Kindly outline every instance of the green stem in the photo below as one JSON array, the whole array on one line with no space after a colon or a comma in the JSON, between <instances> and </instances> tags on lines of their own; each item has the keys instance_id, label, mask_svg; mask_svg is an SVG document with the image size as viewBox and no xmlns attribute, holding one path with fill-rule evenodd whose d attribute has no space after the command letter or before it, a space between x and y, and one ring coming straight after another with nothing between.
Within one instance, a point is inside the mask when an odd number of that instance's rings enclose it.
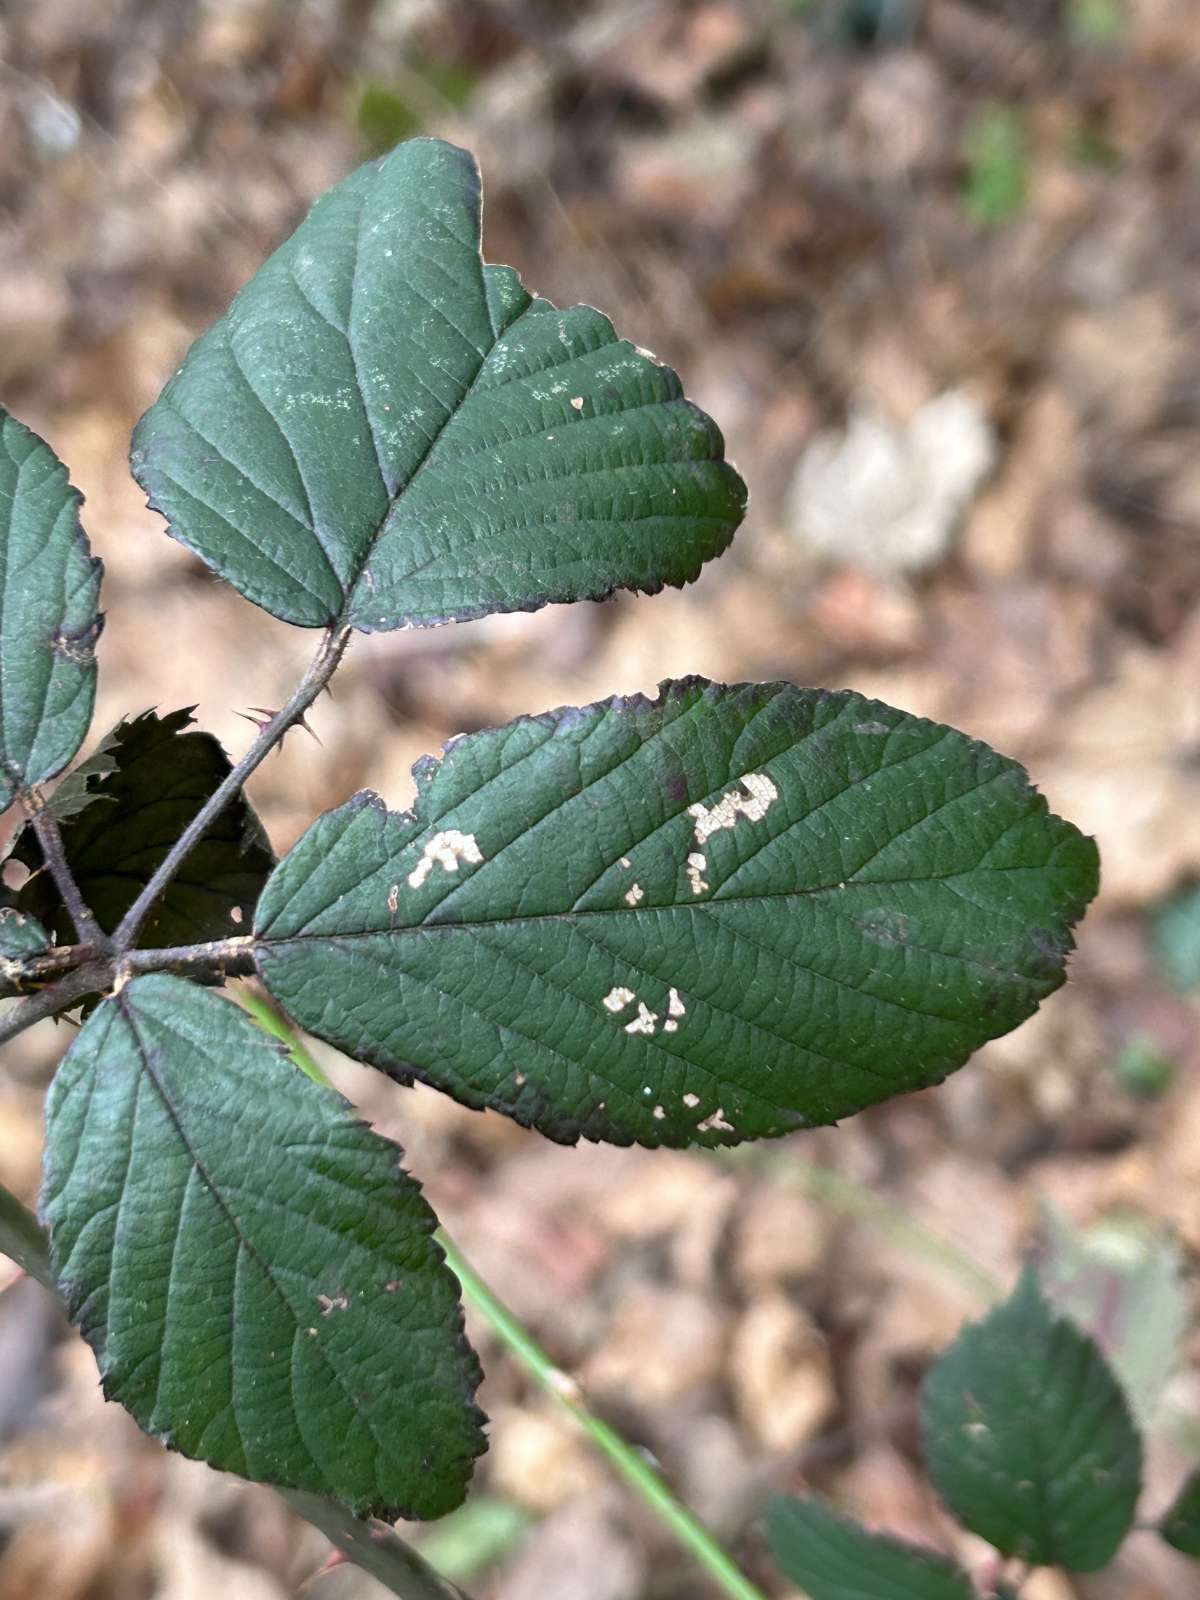
<instances>
[{"instance_id":1,"label":"green stem","mask_svg":"<svg viewBox=\"0 0 1200 1600\"><path fill-rule=\"evenodd\" d=\"M451 1269L459 1279L466 1301L475 1307L503 1343L537 1383L571 1414L593 1444L732 1600L766 1600L761 1590L749 1581L706 1527L678 1501L664 1480L635 1447L589 1410L577 1383L557 1367L528 1330L471 1267L443 1230L439 1230L438 1238Z\"/></svg>"},{"instance_id":2,"label":"green stem","mask_svg":"<svg viewBox=\"0 0 1200 1600\"><path fill-rule=\"evenodd\" d=\"M49 1289L56 1292L46 1237L35 1217L8 1189L0 1184L0 1253L5 1254L28 1274Z\"/></svg>"},{"instance_id":3,"label":"green stem","mask_svg":"<svg viewBox=\"0 0 1200 1600\"><path fill-rule=\"evenodd\" d=\"M751 1583L704 1525L680 1503L664 1480L637 1449L589 1409L577 1384L553 1362L531 1333L503 1303L467 1261L443 1229L436 1234L451 1269L459 1279L466 1302L472 1305L535 1381L570 1413L600 1452L732 1600L766 1600L761 1590ZM286 1044L296 1065L316 1082L329 1086L329 1080L288 1023L269 1004L251 989L243 989L238 998L263 1027Z\"/></svg>"}]
</instances>

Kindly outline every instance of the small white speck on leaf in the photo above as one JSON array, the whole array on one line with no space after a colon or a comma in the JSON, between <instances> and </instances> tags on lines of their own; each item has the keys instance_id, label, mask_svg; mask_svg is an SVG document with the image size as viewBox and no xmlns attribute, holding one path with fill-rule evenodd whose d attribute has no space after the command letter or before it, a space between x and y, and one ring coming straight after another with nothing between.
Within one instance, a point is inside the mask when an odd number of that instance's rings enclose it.
<instances>
[{"instance_id":1,"label":"small white speck on leaf","mask_svg":"<svg viewBox=\"0 0 1200 1600\"><path fill-rule=\"evenodd\" d=\"M693 852L688 855L686 870L693 896L698 896L710 887L709 883L704 879L703 875L707 868L706 856L699 852Z\"/></svg>"},{"instance_id":2,"label":"small white speck on leaf","mask_svg":"<svg viewBox=\"0 0 1200 1600\"><path fill-rule=\"evenodd\" d=\"M582 410L585 402L583 396L571 397L570 403L573 408L578 411Z\"/></svg>"},{"instance_id":3,"label":"small white speck on leaf","mask_svg":"<svg viewBox=\"0 0 1200 1600\"><path fill-rule=\"evenodd\" d=\"M636 906L644 897L644 891L638 882L634 882L626 893L624 897L626 903L631 906Z\"/></svg>"},{"instance_id":4,"label":"small white speck on leaf","mask_svg":"<svg viewBox=\"0 0 1200 1600\"><path fill-rule=\"evenodd\" d=\"M420 888L435 866L439 863L447 873L456 873L462 860L472 864L481 864L484 858L474 835L451 829L437 832L425 845L421 859L406 880L413 889Z\"/></svg>"},{"instance_id":5,"label":"small white speck on leaf","mask_svg":"<svg viewBox=\"0 0 1200 1600\"><path fill-rule=\"evenodd\" d=\"M518 1087L523 1086L527 1080L526 1075L520 1071L516 1071L513 1075L513 1082Z\"/></svg>"},{"instance_id":6,"label":"small white speck on leaf","mask_svg":"<svg viewBox=\"0 0 1200 1600\"><path fill-rule=\"evenodd\" d=\"M390 914L395 915L398 910L398 903L399 887L398 883L393 883L390 887L387 899L387 907Z\"/></svg>"},{"instance_id":7,"label":"small white speck on leaf","mask_svg":"<svg viewBox=\"0 0 1200 1600\"><path fill-rule=\"evenodd\" d=\"M664 1120L666 1114L663 1105L654 1105L652 1113L655 1120Z\"/></svg>"},{"instance_id":8,"label":"small white speck on leaf","mask_svg":"<svg viewBox=\"0 0 1200 1600\"><path fill-rule=\"evenodd\" d=\"M619 860L619 865L626 869L630 868L632 864L630 858L626 856L622 856Z\"/></svg>"},{"instance_id":9,"label":"small white speck on leaf","mask_svg":"<svg viewBox=\"0 0 1200 1600\"><path fill-rule=\"evenodd\" d=\"M698 1096L693 1093L689 1092L682 1095L682 1103L689 1109L694 1109L699 1106L700 1100Z\"/></svg>"},{"instance_id":10,"label":"small white speck on leaf","mask_svg":"<svg viewBox=\"0 0 1200 1600\"><path fill-rule=\"evenodd\" d=\"M319 1294L315 1297L321 1309L321 1316L328 1317L333 1311L347 1309L349 1305L349 1299L343 1292L333 1296Z\"/></svg>"}]
</instances>

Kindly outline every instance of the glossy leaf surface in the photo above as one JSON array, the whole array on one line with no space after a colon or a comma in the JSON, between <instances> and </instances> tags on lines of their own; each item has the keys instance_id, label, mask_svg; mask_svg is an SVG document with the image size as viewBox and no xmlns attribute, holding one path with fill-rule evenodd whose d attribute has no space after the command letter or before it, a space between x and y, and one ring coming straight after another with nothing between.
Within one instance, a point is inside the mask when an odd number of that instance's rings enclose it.
<instances>
[{"instance_id":1,"label":"glossy leaf surface","mask_svg":"<svg viewBox=\"0 0 1200 1600\"><path fill-rule=\"evenodd\" d=\"M326 194L191 351L135 432L132 469L175 536L254 602L294 624L387 630L607 595L621 586L650 592L689 580L728 544L745 508L745 486L725 460L716 424L684 399L676 373L617 337L605 316L585 305L562 311L525 291L511 268L484 265L480 252L481 190L475 159L441 140L420 138L361 168Z\"/></svg>"},{"instance_id":2,"label":"glossy leaf surface","mask_svg":"<svg viewBox=\"0 0 1200 1600\"><path fill-rule=\"evenodd\" d=\"M881 1099L940 1081L983 1042L1016 1026L1062 981L1072 925L1097 887L1095 845L1048 811L1020 767L954 731L859 697L773 684L726 687L694 679L665 685L660 699L617 699L527 718L458 740L418 768L415 812L391 815L374 795L360 795L316 822L276 870L258 906L256 957L262 980L299 1025L359 1058L433 1084L469 1105L499 1109L557 1139L724 1144L835 1120Z\"/></svg>"},{"instance_id":3,"label":"glossy leaf surface","mask_svg":"<svg viewBox=\"0 0 1200 1600\"><path fill-rule=\"evenodd\" d=\"M433 1237L435 1217L399 1164L400 1151L348 1115L343 1101L299 1073L235 1004L178 978L158 974L130 982L93 1012L62 1063L49 1095L42 1215L49 1227L54 1271L72 1318L96 1350L106 1395L123 1403L143 1427L177 1450L253 1479L333 1498L358 1514L439 1516L460 1502L483 1437L472 1396L479 1368L464 1339L456 1284Z\"/></svg>"},{"instance_id":4,"label":"glossy leaf surface","mask_svg":"<svg viewBox=\"0 0 1200 1600\"><path fill-rule=\"evenodd\" d=\"M0 811L9 806L19 788L40 783L62 771L76 753L90 726L96 683L95 645L103 623L98 611L101 565L92 557L78 518L82 497L69 483L66 469L46 443L0 407Z\"/></svg>"}]
</instances>

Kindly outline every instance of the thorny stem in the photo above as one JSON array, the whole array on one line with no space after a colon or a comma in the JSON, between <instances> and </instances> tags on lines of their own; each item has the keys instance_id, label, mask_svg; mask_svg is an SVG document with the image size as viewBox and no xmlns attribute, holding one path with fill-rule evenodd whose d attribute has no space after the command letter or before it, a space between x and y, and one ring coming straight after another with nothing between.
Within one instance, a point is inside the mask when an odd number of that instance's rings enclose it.
<instances>
[{"instance_id":1,"label":"thorny stem","mask_svg":"<svg viewBox=\"0 0 1200 1600\"><path fill-rule=\"evenodd\" d=\"M113 935L112 944L120 955L129 952L144 920L160 894L211 823L226 808L251 775L291 727L298 723L326 686L341 660L349 639L350 629L328 630L301 683L283 708L264 726L255 742L195 815L136 898Z\"/></svg>"},{"instance_id":2,"label":"thorny stem","mask_svg":"<svg viewBox=\"0 0 1200 1600\"><path fill-rule=\"evenodd\" d=\"M5 1043L36 1023L70 1009L88 994L103 992L112 979L112 962L107 960L98 960L75 968L59 981L19 1001L0 1017L0 1044Z\"/></svg>"},{"instance_id":3,"label":"thorny stem","mask_svg":"<svg viewBox=\"0 0 1200 1600\"><path fill-rule=\"evenodd\" d=\"M36 836L45 864L51 874L59 895L71 918L80 941L97 952L108 949L108 941L84 899L67 862L57 822L37 791L27 790L20 793L19 798Z\"/></svg>"}]
</instances>

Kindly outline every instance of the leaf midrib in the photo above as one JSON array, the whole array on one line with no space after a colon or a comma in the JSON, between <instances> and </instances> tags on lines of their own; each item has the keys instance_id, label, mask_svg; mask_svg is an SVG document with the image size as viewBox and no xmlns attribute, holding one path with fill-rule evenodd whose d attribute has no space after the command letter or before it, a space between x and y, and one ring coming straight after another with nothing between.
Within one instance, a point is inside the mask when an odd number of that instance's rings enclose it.
<instances>
[{"instance_id":1,"label":"leaf midrib","mask_svg":"<svg viewBox=\"0 0 1200 1600\"><path fill-rule=\"evenodd\" d=\"M215 1182L191 1141L173 1099L154 1066L153 1053L145 1044L137 1024L137 1013L121 992L115 998L123 1020L128 1028L141 1061L141 1070L152 1085L195 1171L199 1174L225 1218L240 1247L253 1257L298 1332L302 1324L270 1264L242 1229L237 1218L226 1201L222 1188ZM355 1415L363 1418L375 1443L376 1455L373 1466L378 1490L378 1464L389 1452L385 1442L379 1438L373 1418L358 1405L319 1339L315 1345L316 1352L338 1388L349 1402ZM313 1452L302 1429L297 1431L313 1465L332 1493L337 1496L340 1491ZM231 1387L229 1410L241 1435ZM230 1369L232 1377L232 1344L230 1350ZM173 1272L168 1272L168 1291ZM159 1026L170 1026L158 1018ZM298 1409L293 1408L299 1422Z\"/></svg>"},{"instance_id":2,"label":"leaf midrib","mask_svg":"<svg viewBox=\"0 0 1200 1600\"><path fill-rule=\"evenodd\" d=\"M341 608L330 624L331 630L348 626L357 598L363 574L385 531L394 518L398 507L419 479L445 434L475 391L491 357L502 337L507 337L526 315L535 301L533 296L502 332L497 332L487 294L486 269L480 245L474 244L479 292L492 336L472 376L417 460L404 483L390 494L374 422L360 381L358 357L351 334L354 314L354 293L359 273L362 222L369 198L364 195L359 207L351 281L351 293L346 330L339 329L352 365L380 474L381 483L388 498L387 508L361 553L351 563ZM289 262L289 275L296 278Z\"/></svg>"}]
</instances>

